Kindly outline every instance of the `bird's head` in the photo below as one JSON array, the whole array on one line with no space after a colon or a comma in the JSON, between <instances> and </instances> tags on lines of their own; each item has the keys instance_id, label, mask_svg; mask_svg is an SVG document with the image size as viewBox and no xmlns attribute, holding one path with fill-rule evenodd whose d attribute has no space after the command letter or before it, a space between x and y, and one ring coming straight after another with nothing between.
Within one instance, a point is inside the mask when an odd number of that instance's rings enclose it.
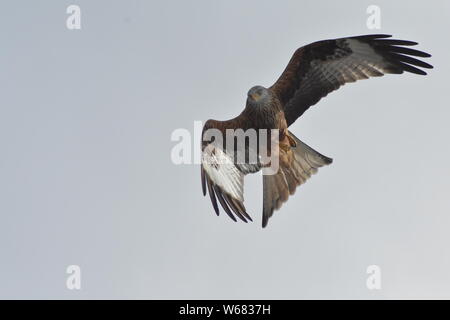
<instances>
[{"instance_id":1,"label":"bird's head","mask_svg":"<svg viewBox=\"0 0 450 320\"><path fill-rule=\"evenodd\" d=\"M248 92L247 104L254 106L264 106L269 104L270 102L270 91L267 89L261 86L253 86Z\"/></svg>"}]
</instances>

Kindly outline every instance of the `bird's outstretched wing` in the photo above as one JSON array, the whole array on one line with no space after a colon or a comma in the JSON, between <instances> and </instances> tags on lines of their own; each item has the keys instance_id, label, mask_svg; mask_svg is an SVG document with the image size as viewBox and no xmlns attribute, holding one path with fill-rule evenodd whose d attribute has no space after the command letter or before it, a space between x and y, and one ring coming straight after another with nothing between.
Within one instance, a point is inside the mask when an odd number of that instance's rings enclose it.
<instances>
[{"instance_id":1,"label":"bird's outstretched wing","mask_svg":"<svg viewBox=\"0 0 450 320\"><path fill-rule=\"evenodd\" d=\"M433 67L429 64L412 57L431 57L428 53L405 47L416 45L416 42L390 39L390 35L377 34L319 41L297 49L281 76L270 89L277 95L283 105L288 127L311 106L315 104L323 97L346 83L371 77L375 77L390 73L400 74L405 71L425 76L426 72L416 67L427 68Z\"/></svg>"},{"instance_id":2,"label":"bird's outstretched wing","mask_svg":"<svg viewBox=\"0 0 450 320\"><path fill-rule=\"evenodd\" d=\"M236 221L236 216L245 222L252 221L251 217L247 214L244 204L244 198L243 194L244 184L244 176L249 173L253 173L259 171L261 166L257 164L241 164L235 162L235 157L224 151L222 147L214 142L208 143L202 142L201 173L202 190L204 195L208 192L214 209L217 215L219 215L219 208L217 200L228 215L232 220ZM203 131L211 128L207 121Z\"/></svg>"}]
</instances>

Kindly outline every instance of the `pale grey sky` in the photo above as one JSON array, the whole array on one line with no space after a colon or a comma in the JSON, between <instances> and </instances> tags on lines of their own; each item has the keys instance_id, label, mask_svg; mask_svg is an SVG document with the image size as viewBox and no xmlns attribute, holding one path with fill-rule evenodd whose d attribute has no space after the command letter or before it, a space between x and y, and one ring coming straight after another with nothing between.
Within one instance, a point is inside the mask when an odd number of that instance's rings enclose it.
<instances>
[{"instance_id":1,"label":"pale grey sky","mask_svg":"<svg viewBox=\"0 0 450 320\"><path fill-rule=\"evenodd\" d=\"M448 84L448 40L450 2L444 0L431 3L415 1L199 1L3 1L1 6L0 137L0 195L0 298L141 298L232 299L374 298L450 298L450 232L450 172ZM328 96L293 125L292 131L305 142L335 161L306 183L270 221L267 230L260 227L262 201L261 176L250 176L246 182L246 207L256 222L248 224L232 222L226 215L215 216L208 198L202 197L198 165L175 166L170 160L171 134L177 127L192 130L195 120L234 118L243 108L248 88L256 84L269 86L276 80L296 48L316 40L372 33L385 33L421 43L417 48L434 54L428 61L436 67L425 77L413 75L389 76L351 84ZM366 267L375 264L382 269L382 290L370 292L366 287ZM66 267L75 264L82 268L82 290L73 291L66 289ZM81 6L81 30L66 29L66 9L71 3ZM381 30L368 30L366 8L373 3L381 7Z\"/></svg>"}]
</instances>

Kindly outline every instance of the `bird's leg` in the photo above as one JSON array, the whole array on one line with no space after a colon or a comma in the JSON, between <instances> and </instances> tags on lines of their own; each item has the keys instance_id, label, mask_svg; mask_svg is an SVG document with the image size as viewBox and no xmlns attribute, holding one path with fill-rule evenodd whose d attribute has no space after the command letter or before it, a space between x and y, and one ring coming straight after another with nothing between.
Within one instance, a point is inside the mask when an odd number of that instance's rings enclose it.
<instances>
[{"instance_id":1,"label":"bird's leg","mask_svg":"<svg viewBox=\"0 0 450 320\"><path fill-rule=\"evenodd\" d=\"M295 148L297 145L296 141L288 134L286 135L289 141L290 146Z\"/></svg>"},{"instance_id":2,"label":"bird's leg","mask_svg":"<svg viewBox=\"0 0 450 320\"><path fill-rule=\"evenodd\" d=\"M289 152L287 151L291 150L291 146L287 144L280 142L279 144L279 148L283 150L285 152Z\"/></svg>"},{"instance_id":3,"label":"bird's leg","mask_svg":"<svg viewBox=\"0 0 450 320\"><path fill-rule=\"evenodd\" d=\"M280 132L280 139L279 146L283 151L288 152L292 147L296 147L296 145L297 145L295 141L289 134L287 129L282 129Z\"/></svg>"}]
</instances>

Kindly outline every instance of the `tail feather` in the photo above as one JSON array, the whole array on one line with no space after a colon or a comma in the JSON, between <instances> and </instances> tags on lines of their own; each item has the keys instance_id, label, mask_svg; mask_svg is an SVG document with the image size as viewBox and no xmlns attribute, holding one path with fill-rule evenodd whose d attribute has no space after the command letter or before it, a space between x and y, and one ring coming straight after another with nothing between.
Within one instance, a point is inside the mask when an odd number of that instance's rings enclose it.
<instances>
[{"instance_id":1,"label":"tail feather","mask_svg":"<svg viewBox=\"0 0 450 320\"><path fill-rule=\"evenodd\" d=\"M269 219L273 214L274 211L279 209L283 203L287 201L289 196L294 194L298 186L304 183L323 166L328 165L332 163L332 159L321 154L310 147L301 141L289 132L289 135L296 141L296 146L292 148L294 154L294 158L290 166L281 166L277 174L263 176L263 211L262 226L266 227Z\"/></svg>"},{"instance_id":2,"label":"tail feather","mask_svg":"<svg viewBox=\"0 0 450 320\"><path fill-rule=\"evenodd\" d=\"M300 178L296 176L295 172L297 172L291 168L286 168L283 172L287 182L289 190L289 194L292 195L295 193L296 188L301 182Z\"/></svg>"}]
</instances>

